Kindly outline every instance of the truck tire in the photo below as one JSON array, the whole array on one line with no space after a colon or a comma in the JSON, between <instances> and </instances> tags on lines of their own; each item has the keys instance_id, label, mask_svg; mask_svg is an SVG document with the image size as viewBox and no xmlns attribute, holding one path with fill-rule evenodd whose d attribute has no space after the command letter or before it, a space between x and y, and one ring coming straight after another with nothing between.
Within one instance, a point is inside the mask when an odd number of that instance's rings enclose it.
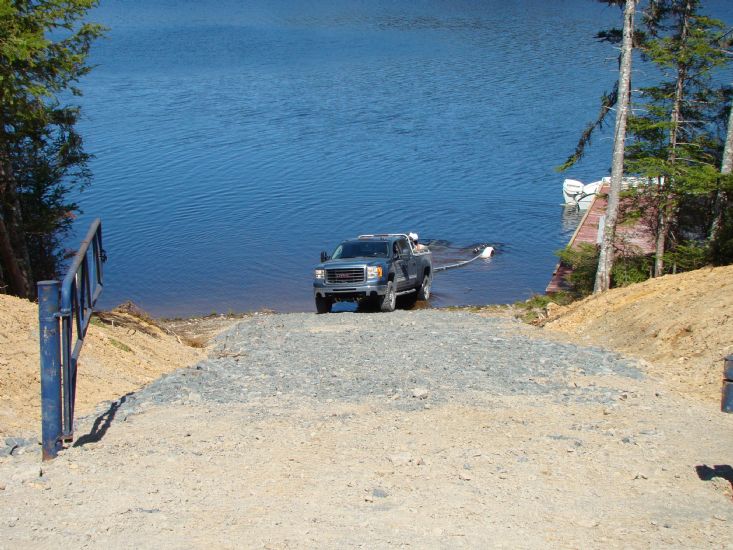
<instances>
[{"instance_id":1,"label":"truck tire","mask_svg":"<svg viewBox=\"0 0 733 550\"><path fill-rule=\"evenodd\" d=\"M380 306L381 312L394 312L396 305L396 292L393 281L389 281L387 287L386 293L384 295L381 300Z\"/></svg>"},{"instance_id":2,"label":"truck tire","mask_svg":"<svg viewBox=\"0 0 733 550\"><path fill-rule=\"evenodd\" d=\"M429 300L431 292L431 288L432 278L427 272L424 276L422 284L417 291L417 299L425 301Z\"/></svg>"},{"instance_id":3,"label":"truck tire","mask_svg":"<svg viewBox=\"0 0 733 550\"><path fill-rule=\"evenodd\" d=\"M331 299L319 296L316 296L315 299L316 309L318 314L330 313L332 306L333 302Z\"/></svg>"}]
</instances>

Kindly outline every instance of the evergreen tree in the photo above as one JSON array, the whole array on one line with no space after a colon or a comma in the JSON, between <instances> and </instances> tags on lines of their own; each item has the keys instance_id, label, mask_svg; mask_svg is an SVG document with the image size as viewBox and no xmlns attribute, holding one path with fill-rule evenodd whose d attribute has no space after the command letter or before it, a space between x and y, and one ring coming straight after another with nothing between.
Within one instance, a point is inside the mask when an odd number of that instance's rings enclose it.
<instances>
[{"instance_id":1,"label":"evergreen tree","mask_svg":"<svg viewBox=\"0 0 733 550\"><path fill-rule=\"evenodd\" d=\"M716 42L722 24L700 14L700 2L696 0L658 0L651 3L645 15L645 24L648 34L640 48L644 57L658 67L666 80L656 86L642 88L629 127L633 142L629 147L627 168L632 172L656 178L656 185L638 190L644 197L644 216L656 233L655 276L664 273L664 256L670 231L676 224L679 205L686 197L711 195L718 179L720 140L715 134L714 118L720 96L710 83L710 74L727 60Z\"/></svg>"},{"instance_id":2,"label":"evergreen tree","mask_svg":"<svg viewBox=\"0 0 733 550\"><path fill-rule=\"evenodd\" d=\"M35 294L34 282L40 278L54 276L59 258L58 241L69 228L71 216L77 207L66 199L70 189L89 183L88 155L83 152L81 137L73 130L79 115L78 108L61 103L60 96L81 94L75 83L92 69L86 62L92 42L104 32L102 26L82 22L89 10L98 4L98 0L0 0L0 289L24 297Z\"/></svg>"},{"instance_id":3,"label":"evergreen tree","mask_svg":"<svg viewBox=\"0 0 733 550\"><path fill-rule=\"evenodd\" d=\"M625 29L612 29L598 33L598 39L621 45L620 75L623 76L623 54L632 47L641 51L643 61L652 63L664 79L660 84L635 91L633 113L629 113L628 134L630 142L625 148L625 172L650 177L656 184L637 188L635 209L624 213L639 216L656 234L655 274L662 274L670 234L678 227L680 206L684 204L687 209L683 217L688 226L690 220L700 225L697 219L702 201L709 201L716 189L720 190L721 205L726 198L725 189L728 181L716 168L721 165L722 138L719 134L721 106L724 102L722 90L712 87L710 77L713 71L727 61L719 43L721 23L702 15L699 0L649 0L642 12L642 30L630 28L627 16L628 3L600 0L610 4L622 5L625 10ZM583 132L575 151L560 169L567 169L580 159L594 132L602 127L609 112L616 106L617 116L612 181L620 185L624 167L618 160L617 153L624 150L618 126L619 117L629 108L622 104L622 99L631 100L629 92L623 92L620 77L614 92L604 94L599 117ZM608 288L613 261L613 242L618 206L617 190L612 184L595 287L596 292Z\"/></svg>"},{"instance_id":4,"label":"evergreen tree","mask_svg":"<svg viewBox=\"0 0 733 550\"><path fill-rule=\"evenodd\" d=\"M711 247L711 259L716 263L728 263L733 262L733 207L729 199L733 189L733 99L728 105L727 128L721 165L721 175L719 185L715 192L713 216L709 236ZM729 57L733 56L733 27L718 40L721 47Z\"/></svg>"}]
</instances>

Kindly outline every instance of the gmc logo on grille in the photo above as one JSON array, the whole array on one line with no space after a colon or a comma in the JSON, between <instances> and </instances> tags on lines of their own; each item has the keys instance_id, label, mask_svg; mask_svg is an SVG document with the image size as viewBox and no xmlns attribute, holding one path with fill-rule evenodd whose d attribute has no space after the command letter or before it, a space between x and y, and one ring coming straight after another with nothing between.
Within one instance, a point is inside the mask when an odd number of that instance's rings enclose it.
<instances>
[{"instance_id":1,"label":"gmc logo on grille","mask_svg":"<svg viewBox=\"0 0 733 550\"><path fill-rule=\"evenodd\" d=\"M346 273L338 273L334 276L338 279L346 279L350 278L350 275Z\"/></svg>"}]
</instances>

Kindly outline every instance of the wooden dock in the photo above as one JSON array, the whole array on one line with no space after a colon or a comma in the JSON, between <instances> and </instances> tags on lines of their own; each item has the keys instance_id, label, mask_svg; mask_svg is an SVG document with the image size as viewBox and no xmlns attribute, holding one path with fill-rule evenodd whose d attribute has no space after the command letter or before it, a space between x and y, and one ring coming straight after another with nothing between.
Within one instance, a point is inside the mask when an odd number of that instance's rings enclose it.
<instances>
[{"instance_id":1,"label":"wooden dock","mask_svg":"<svg viewBox=\"0 0 733 550\"><path fill-rule=\"evenodd\" d=\"M609 185L605 184L595 196L571 238L568 244L568 248L576 248L581 244L600 244L599 235L599 225L605 218ZM625 250L634 254L652 254L655 250L654 236L648 227L638 221L634 223L618 223L616 231L616 249L622 252ZM570 286L566 280L568 275L572 272L572 268L558 263L546 290L546 294L569 290Z\"/></svg>"}]
</instances>

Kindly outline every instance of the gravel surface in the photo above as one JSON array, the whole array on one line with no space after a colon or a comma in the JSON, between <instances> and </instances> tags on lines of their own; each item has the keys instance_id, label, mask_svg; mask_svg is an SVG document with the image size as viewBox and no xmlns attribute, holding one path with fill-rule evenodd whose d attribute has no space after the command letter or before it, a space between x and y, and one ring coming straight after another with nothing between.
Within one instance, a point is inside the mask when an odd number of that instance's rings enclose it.
<instances>
[{"instance_id":1,"label":"gravel surface","mask_svg":"<svg viewBox=\"0 0 733 550\"><path fill-rule=\"evenodd\" d=\"M210 358L195 366L166 375L125 402L123 411L133 411L141 404L202 400L220 403L245 403L259 397L280 396L284 400L308 398L327 402L333 400L357 401L367 397L392 397L394 408L417 409L428 396L431 403L474 401L478 391L483 397L523 395L528 396L549 395L557 402L586 402L611 403L618 397L619 390L598 385L579 387L571 381L573 376L614 375L635 379L642 376L629 360L601 349L529 338L505 319L481 317L470 313L422 310L414 312L400 311L387 315L376 313L345 313L328 315L296 314L265 316L241 322L218 337ZM398 398L411 396L415 389L421 390L420 400Z\"/></svg>"},{"instance_id":2,"label":"gravel surface","mask_svg":"<svg viewBox=\"0 0 733 550\"><path fill-rule=\"evenodd\" d=\"M732 548L733 418L706 403L673 393L663 381L647 375L644 365L603 350L551 341L539 330L502 318L488 318L466 312L423 310L381 314L359 313L265 315L243 320L218 338L205 361L162 377L140 391L99 407L97 415L78 420L76 442L53 461L39 465L39 454L20 440L7 441L13 455L0 457L0 548L44 548L61 540L72 548L563 548Z\"/></svg>"}]
</instances>

